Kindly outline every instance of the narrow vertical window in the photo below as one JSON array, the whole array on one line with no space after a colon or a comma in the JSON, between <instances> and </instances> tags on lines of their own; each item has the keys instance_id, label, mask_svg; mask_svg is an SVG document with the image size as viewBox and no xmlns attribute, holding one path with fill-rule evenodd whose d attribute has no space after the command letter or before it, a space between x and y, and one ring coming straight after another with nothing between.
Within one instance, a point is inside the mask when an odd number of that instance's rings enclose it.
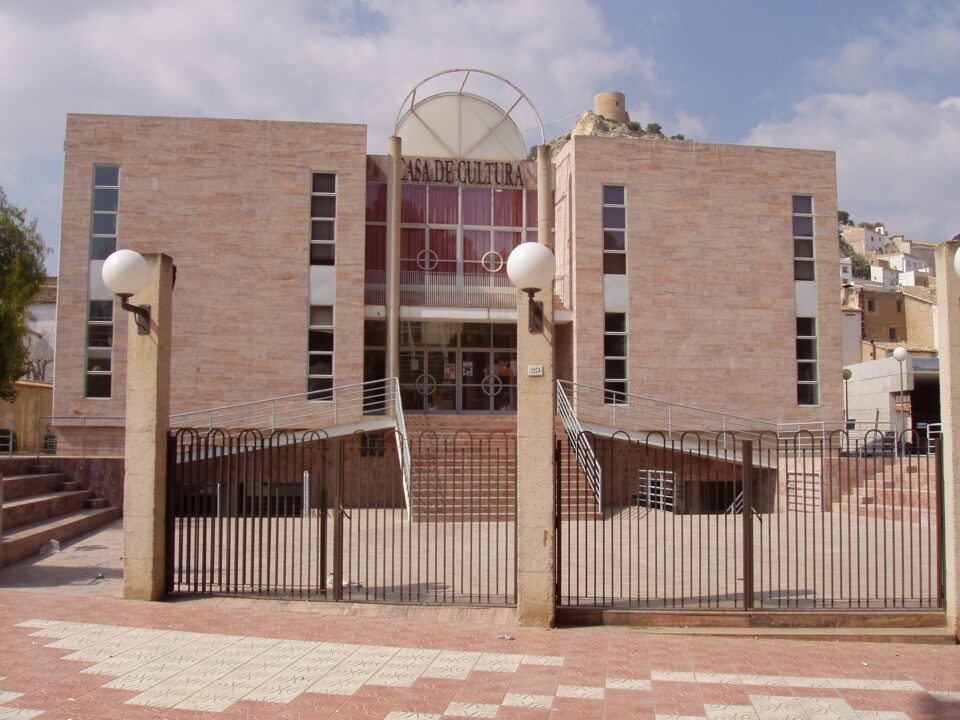
<instances>
[{"instance_id":1,"label":"narrow vertical window","mask_svg":"<svg viewBox=\"0 0 960 720\"><path fill-rule=\"evenodd\" d=\"M795 280L811 281L815 280L814 245L814 227L812 201L812 196L806 195L793 195L792 200L792 222L794 257L794 274Z\"/></svg>"},{"instance_id":2,"label":"narrow vertical window","mask_svg":"<svg viewBox=\"0 0 960 720\"><path fill-rule=\"evenodd\" d=\"M604 404L626 404L627 380L627 338L626 313L605 313L604 330Z\"/></svg>"},{"instance_id":3,"label":"narrow vertical window","mask_svg":"<svg viewBox=\"0 0 960 720\"><path fill-rule=\"evenodd\" d=\"M311 306L308 342L308 371L307 388L310 400L332 400L334 337L334 314L332 306Z\"/></svg>"},{"instance_id":4,"label":"narrow vertical window","mask_svg":"<svg viewBox=\"0 0 960 720\"><path fill-rule=\"evenodd\" d=\"M335 265L336 218L336 173L313 173L312 178L311 200L310 261L311 265Z\"/></svg>"},{"instance_id":5,"label":"narrow vertical window","mask_svg":"<svg viewBox=\"0 0 960 720\"><path fill-rule=\"evenodd\" d=\"M602 190L603 256L603 274L626 274L626 218L625 187L621 185L603 185Z\"/></svg>"},{"instance_id":6,"label":"narrow vertical window","mask_svg":"<svg viewBox=\"0 0 960 720\"><path fill-rule=\"evenodd\" d=\"M114 331L113 322L113 299L88 297L85 343L84 395L88 398L110 398L112 394L112 352ZM93 182L91 206L89 258L91 263L103 260L117 249L119 198L119 165L95 165L93 169Z\"/></svg>"},{"instance_id":7,"label":"narrow vertical window","mask_svg":"<svg viewBox=\"0 0 960 720\"><path fill-rule=\"evenodd\" d=\"M797 372L797 401L799 405L815 405L819 404L818 387L818 357L817 324L816 317L797 317L796 322L797 329L796 348Z\"/></svg>"}]
</instances>

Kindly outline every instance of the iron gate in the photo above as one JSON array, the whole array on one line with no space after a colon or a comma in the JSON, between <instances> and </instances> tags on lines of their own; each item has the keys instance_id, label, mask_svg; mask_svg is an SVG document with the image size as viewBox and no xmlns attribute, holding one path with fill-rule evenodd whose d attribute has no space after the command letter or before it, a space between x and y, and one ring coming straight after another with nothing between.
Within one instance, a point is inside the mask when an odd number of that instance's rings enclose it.
<instances>
[{"instance_id":1,"label":"iron gate","mask_svg":"<svg viewBox=\"0 0 960 720\"><path fill-rule=\"evenodd\" d=\"M693 609L941 609L943 592L942 478L938 450L911 446L909 433L898 444L877 442L873 437L853 438L838 432L823 439L804 432L789 438L760 434L746 440L731 433L638 434L602 437L584 433L578 441L592 446L602 468L602 491L593 494L578 465L574 449L566 439L558 450L558 605L587 607Z\"/></svg>"},{"instance_id":2,"label":"iron gate","mask_svg":"<svg viewBox=\"0 0 960 720\"><path fill-rule=\"evenodd\" d=\"M328 438L324 432L239 432L179 430L169 437L167 508L167 589L172 593L283 597L315 600L508 605L515 604L515 442L506 436L460 433L444 438L428 432L410 439L413 480L406 495L393 431Z\"/></svg>"}]
</instances>

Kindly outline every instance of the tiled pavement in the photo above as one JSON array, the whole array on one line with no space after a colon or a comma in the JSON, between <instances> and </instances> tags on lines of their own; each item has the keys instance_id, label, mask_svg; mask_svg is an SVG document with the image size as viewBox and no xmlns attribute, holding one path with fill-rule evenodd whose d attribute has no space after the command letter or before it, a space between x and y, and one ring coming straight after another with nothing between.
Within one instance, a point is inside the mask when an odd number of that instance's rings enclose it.
<instances>
[{"instance_id":1,"label":"tiled pavement","mask_svg":"<svg viewBox=\"0 0 960 720\"><path fill-rule=\"evenodd\" d=\"M444 612L384 610L384 617L361 617L336 606L258 601L214 600L150 603L50 592L0 589L0 718L182 718L235 720L253 718L362 718L394 720L438 720L442 718L612 718L785 720L791 718L918 720L960 719L960 646L811 642L656 635L623 628L524 629L489 621L500 616L485 610L454 623L436 619Z\"/></svg>"}]
</instances>

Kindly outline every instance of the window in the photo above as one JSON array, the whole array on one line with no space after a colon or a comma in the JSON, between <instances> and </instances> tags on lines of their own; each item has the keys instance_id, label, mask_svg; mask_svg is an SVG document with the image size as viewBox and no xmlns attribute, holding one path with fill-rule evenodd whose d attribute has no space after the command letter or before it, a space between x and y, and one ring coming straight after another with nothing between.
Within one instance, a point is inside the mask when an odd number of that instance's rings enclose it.
<instances>
[{"instance_id":1,"label":"window","mask_svg":"<svg viewBox=\"0 0 960 720\"><path fill-rule=\"evenodd\" d=\"M903 313L904 309L903 305L903 301L897 301L896 304L896 312L899 313Z\"/></svg>"},{"instance_id":2,"label":"window","mask_svg":"<svg viewBox=\"0 0 960 720\"><path fill-rule=\"evenodd\" d=\"M806 195L793 195L792 200L792 228L794 252L794 280L809 281L815 280L814 247L814 228L813 219L812 196Z\"/></svg>"},{"instance_id":3,"label":"window","mask_svg":"<svg viewBox=\"0 0 960 720\"><path fill-rule=\"evenodd\" d=\"M625 404L627 389L627 338L626 313L605 313L604 320L604 404Z\"/></svg>"},{"instance_id":4,"label":"window","mask_svg":"<svg viewBox=\"0 0 960 720\"><path fill-rule=\"evenodd\" d=\"M332 306L311 306L308 335L308 371L307 388L310 400L332 400L334 336L334 314Z\"/></svg>"},{"instance_id":5,"label":"window","mask_svg":"<svg viewBox=\"0 0 960 720\"><path fill-rule=\"evenodd\" d=\"M84 378L84 396L88 398L110 398L112 394L112 377L113 313L114 305L112 300L97 300L89 299L86 328ZM119 165L94 165L93 170L93 182L91 207L89 261L102 261L117 249L118 214L119 208Z\"/></svg>"},{"instance_id":6,"label":"window","mask_svg":"<svg viewBox=\"0 0 960 720\"><path fill-rule=\"evenodd\" d=\"M876 311L876 299L867 299L867 311L872 313Z\"/></svg>"},{"instance_id":7,"label":"window","mask_svg":"<svg viewBox=\"0 0 960 720\"><path fill-rule=\"evenodd\" d=\"M311 205L310 254L310 265L335 265L336 213L336 173L313 173L312 178Z\"/></svg>"},{"instance_id":8,"label":"window","mask_svg":"<svg viewBox=\"0 0 960 720\"><path fill-rule=\"evenodd\" d=\"M816 317L796 317L797 334L796 343L797 375L797 404L802 405L815 405L819 404L818 391L818 357Z\"/></svg>"},{"instance_id":9,"label":"window","mask_svg":"<svg viewBox=\"0 0 960 720\"><path fill-rule=\"evenodd\" d=\"M898 341L898 331L896 327L889 327L889 341Z\"/></svg>"},{"instance_id":10,"label":"window","mask_svg":"<svg viewBox=\"0 0 960 720\"><path fill-rule=\"evenodd\" d=\"M626 274L626 226L625 187L620 185L602 185L603 255L603 274Z\"/></svg>"}]
</instances>

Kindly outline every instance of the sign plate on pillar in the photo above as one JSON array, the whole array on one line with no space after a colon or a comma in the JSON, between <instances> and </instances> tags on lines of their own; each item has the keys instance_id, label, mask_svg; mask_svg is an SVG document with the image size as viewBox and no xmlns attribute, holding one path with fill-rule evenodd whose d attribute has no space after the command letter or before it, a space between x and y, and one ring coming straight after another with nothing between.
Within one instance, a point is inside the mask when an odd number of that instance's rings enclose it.
<instances>
[{"instance_id":1,"label":"sign plate on pillar","mask_svg":"<svg viewBox=\"0 0 960 720\"><path fill-rule=\"evenodd\" d=\"M544 374L544 369L542 365L528 365L528 376L533 377L542 377Z\"/></svg>"}]
</instances>

